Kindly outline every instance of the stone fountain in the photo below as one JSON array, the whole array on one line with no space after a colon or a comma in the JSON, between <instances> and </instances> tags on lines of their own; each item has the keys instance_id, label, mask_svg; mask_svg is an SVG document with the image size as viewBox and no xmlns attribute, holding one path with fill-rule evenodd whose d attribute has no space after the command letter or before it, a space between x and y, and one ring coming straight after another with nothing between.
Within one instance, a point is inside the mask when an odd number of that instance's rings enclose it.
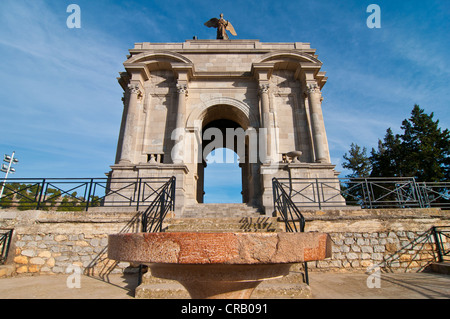
<instances>
[{"instance_id":1,"label":"stone fountain","mask_svg":"<svg viewBox=\"0 0 450 319\"><path fill-rule=\"evenodd\" d=\"M320 260L331 256L331 240L328 234L315 232L297 233L251 233L237 232L233 233L167 232L163 233L134 233L109 235L108 258L115 260L144 264L149 266L153 276L166 279L176 280L184 286L193 299L243 299L250 298L253 291L261 281L278 278L288 275L291 265L297 263Z\"/></svg>"}]
</instances>

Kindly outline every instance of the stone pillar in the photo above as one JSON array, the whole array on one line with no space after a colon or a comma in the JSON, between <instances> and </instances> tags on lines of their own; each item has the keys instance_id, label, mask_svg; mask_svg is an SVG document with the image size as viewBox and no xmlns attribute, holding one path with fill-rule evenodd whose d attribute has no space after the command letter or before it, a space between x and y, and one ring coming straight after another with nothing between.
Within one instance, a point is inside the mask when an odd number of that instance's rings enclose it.
<instances>
[{"instance_id":1,"label":"stone pillar","mask_svg":"<svg viewBox=\"0 0 450 319\"><path fill-rule=\"evenodd\" d=\"M148 151L148 145L147 138L149 126L151 125L151 111L150 113L152 95L150 93L146 94L145 99L143 104L144 122L144 126L142 134L142 151L141 149L142 154L146 154L146 156L148 156L151 158L146 158L145 161L151 160L153 157L157 162L158 158L154 158L159 154L147 154Z\"/></svg>"},{"instance_id":2,"label":"stone pillar","mask_svg":"<svg viewBox=\"0 0 450 319\"><path fill-rule=\"evenodd\" d=\"M324 143L324 136L325 130L321 106L321 93L319 88L316 83L312 83L307 85L307 91L309 102L312 130L313 139L314 143L314 147L315 161L323 163L327 162L327 158Z\"/></svg>"},{"instance_id":3,"label":"stone pillar","mask_svg":"<svg viewBox=\"0 0 450 319\"><path fill-rule=\"evenodd\" d=\"M261 136L261 131L260 134L260 139L265 136L265 141L260 141L260 146L265 146L265 149L261 149L261 147L259 151L264 155L259 157L263 163L267 163L271 162L272 156L271 147L272 149L272 141L270 119L269 111L270 113L269 96L269 84L264 83L259 85L260 90L261 110L261 122L262 120L261 126L264 130L265 135Z\"/></svg>"},{"instance_id":4,"label":"stone pillar","mask_svg":"<svg viewBox=\"0 0 450 319\"><path fill-rule=\"evenodd\" d=\"M172 135L172 138L175 142L174 147L171 154L173 163L178 164L184 163L184 144L185 120L186 106L187 88L187 84L182 84L178 83L177 86L178 98L178 102L176 122L176 126L175 130Z\"/></svg>"},{"instance_id":5,"label":"stone pillar","mask_svg":"<svg viewBox=\"0 0 450 319\"><path fill-rule=\"evenodd\" d=\"M139 83L130 83L128 86L128 91L129 95L127 108L126 111L126 120L123 135L123 140L122 144L121 155L119 163L131 163L133 158L132 151L133 153L134 148L133 146L135 142L135 128L137 124L138 116L138 104L143 95L141 88Z\"/></svg>"}]
</instances>

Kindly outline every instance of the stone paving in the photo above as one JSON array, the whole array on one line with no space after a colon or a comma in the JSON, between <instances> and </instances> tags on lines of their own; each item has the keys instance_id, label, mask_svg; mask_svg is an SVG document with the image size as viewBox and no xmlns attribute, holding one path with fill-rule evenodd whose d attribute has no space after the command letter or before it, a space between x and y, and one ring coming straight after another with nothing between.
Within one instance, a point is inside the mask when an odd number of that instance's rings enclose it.
<instances>
[{"instance_id":1,"label":"stone paving","mask_svg":"<svg viewBox=\"0 0 450 319\"><path fill-rule=\"evenodd\" d=\"M450 276L436 273L399 273L381 274L379 284L377 289L377 282L369 279L369 275L361 273L332 273L310 272L310 284L312 291L313 299L450 299ZM99 278L80 276L80 288L67 288L75 282L68 275L61 275L19 276L0 279L0 299L134 299L134 290L137 284L137 275L111 275L103 280ZM367 284L369 280L374 288L369 288Z\"/></svg>"}]
</instances>

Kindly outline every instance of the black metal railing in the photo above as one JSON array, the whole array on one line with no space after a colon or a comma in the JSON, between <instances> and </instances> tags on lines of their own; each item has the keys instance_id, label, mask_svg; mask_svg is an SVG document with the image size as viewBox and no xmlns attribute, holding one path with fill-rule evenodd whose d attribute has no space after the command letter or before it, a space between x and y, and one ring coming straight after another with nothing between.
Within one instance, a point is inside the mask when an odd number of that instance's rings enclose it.
<instances>
[{"instance_id":1,"label":"black metal railing","mask_svg":"<svg viewBox=\"0 0 450 319\"><path fill-rule=\"evenodd\" d=\"M280 215L282 219L285 224L285 228L286 232L304 232L305 224L305 220L299 209L297 207L291 200L291 191L287 192L280 182L276 178L272 178L273 197L275 216ZM304 262L304 267L305 281L308 286L309 284L309 280L307 262Z\"/></svg>"},{"instance_id":2,"label":"black metal railing","mask_svg":"<svg viewBox=\"0 0 450 319\"><path fill-rule=\"evenodd\" d=\"M299 207L306 208L316 208L320 209L347 206L358 206L365 209L386 208L424 208L433 207L450 208L450 182L416 182L415 178L411 177L405 178L278 178L277 180L280 186L285 189L294 204Z\"/></svg>"},{"instance_id":3,"label":"black metal railing","mask_svg":"<svg viewBox=\"0 0 450 319\"><path fill-rule=\"evenodd\" d=\"M436 245L437 255L438 262L444 262L447 256L450 256L450 226L433 226L431 229L431 233L434 239Z\"/></svg>"},{"instance_id":4,"label":"black metal railing","mask_svg":"<svg viewBox=\"0 0 450 319\"><path fill-rule=\"evenodd\" d=\"M13 208L21 210L35 209L41 210L74 211L86 211L93 207L132 207L139 211L140 207L149 205L158 195L165 184L170 178L166 177L156 178L149 177L147 178L55 178L27 179L9 178L4 184L4 193L0 201L0 208ZM3 186L1 181L0 186Z\"/></svg>"},{"instance_id":5,"label":"black metal railing","mask_svg":"<svg viewBox=\"0 0 450 319\"><path fill-rule=\"evenodd\" d=\"M9 248L11 243L13 231L13 229L0 229L0 265L1 265L5 264L8 256Z\"/></svg>"},{"instance_id":6,"label":"black metal railing","mask_svg":"<svg viewBox=\"0 0 450 319\"><path fill-rule=\"evenodd\" d=\"M152 202L142 214L142 232L161 232L163 229L163 222L168 212L174 211L175 205L175 185L176 181L175 177L171 177L159 190L157 195Z\"/></svg>"},{"instance_id":7,"label":"black metal railing","mask_svg":"<svg viewBox=\"0 0 450 319\"><path fill-rule=\"evenodd\" d=\"M163 232L163 223L165 218L170 211L174 211L175 207L175 194L176 178L172 176L158 191L156 196L146 210L142 213L141 218L142 232ZM139 266L138 281L138 285L142 284L142 279L144 268L148 267L141 264Z\"/></svg>"},{"instance_id":8,"label":"black metal railing","mask_svg":"<svg viewBox=\"0 0 450 319\"><path fill-rule=\"evenodd\" d=\"M305 220L303 216L300 211L292 200L292 194L286 190L280 182L274 177L272 181L273 189L274 210L279 213L285 223L286 231L291 232L304 232Z\"/></svg>"}]
</instances>

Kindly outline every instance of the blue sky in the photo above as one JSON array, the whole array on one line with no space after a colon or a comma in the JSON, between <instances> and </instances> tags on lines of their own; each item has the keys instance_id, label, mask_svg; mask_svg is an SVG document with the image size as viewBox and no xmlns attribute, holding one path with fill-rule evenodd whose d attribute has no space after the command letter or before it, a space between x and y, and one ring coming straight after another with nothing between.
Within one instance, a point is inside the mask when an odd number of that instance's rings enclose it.
<instances>
[{"instance_id":1,"label":"blue sky","mask_svg":"<svg viewBox=\"0 0 450 319\"><path fill-rule=\"evenodd\" d=\"M178 1L32 0L1 0L0 5L0 102L0 154L16 151L19 160L14 177L103 177L114 161L122 111L122 91L116 79L128 52L135 42L182 42L196 35L200 39L215 39L215 31L203 26L204 22L222 12L233 24L238 34L237 39L258 39L263 42L309 42L316 51L328 76L328 81L323 90L323 109L332 161L341 170L342 157L352 142L370 148L375 146L388 127L398 132L402 120L408 117L414 104L418 104L428 112L434 112L442 128L450 128L450 53L450 2L445 0L435 1L382 1L378 0L314 1L293 0L285 1ZM372 3L379 4L381 11L381 29L371 29L366 26L367 6ZM68 4L77 3L81 9L81 29L69 29L66 24Z\"/></svg>"}]
</instances>

